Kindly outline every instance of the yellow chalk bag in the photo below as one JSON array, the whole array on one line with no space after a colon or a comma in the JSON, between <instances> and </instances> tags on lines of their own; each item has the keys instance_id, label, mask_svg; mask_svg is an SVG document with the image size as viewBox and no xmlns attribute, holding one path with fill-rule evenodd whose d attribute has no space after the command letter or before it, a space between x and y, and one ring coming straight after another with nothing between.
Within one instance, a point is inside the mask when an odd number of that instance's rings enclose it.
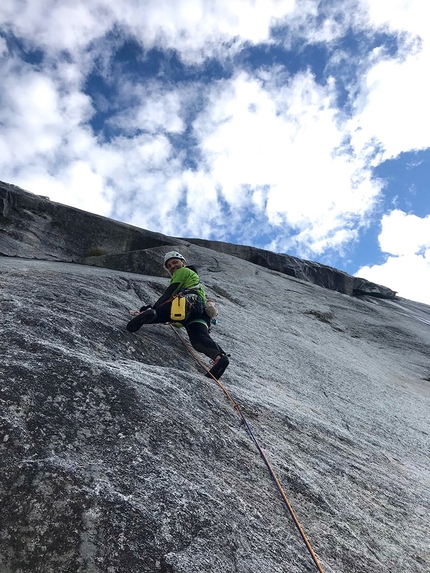
<instances>
[{"instance_id":1,"label":"yellow chalk bag","mask_svg":"<svg viewBox=\"0 0 430 573\"><path fill-rule=\"evenodd\" d=\"M171 306L170 317L172 321L181 321L185 319L186 315L186 297L177 296L173 300Z\"/></svg>"}]
</instances>

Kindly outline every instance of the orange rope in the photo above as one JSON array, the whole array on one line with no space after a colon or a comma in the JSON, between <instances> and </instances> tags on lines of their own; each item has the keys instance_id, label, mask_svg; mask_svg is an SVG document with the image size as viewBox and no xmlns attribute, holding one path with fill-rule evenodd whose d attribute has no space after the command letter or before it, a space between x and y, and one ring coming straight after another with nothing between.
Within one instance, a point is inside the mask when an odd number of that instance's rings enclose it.
<instances>
[{"instance_id":1,"label":"orange rope","mask_svg":"<svg viewBox=\"0 0 430 573\"><path fill-rule=\"evenodd\" d=\"M268 459L253 433L251 428L241 409L239 404L234 400L228 391L220 381L216 377L212 375L207 367L187 344L174 327L170 324L171 327L188 352L196 361L215 381L233 405L244 423L251 438L254 442L268 469L279 491L306 546L319 572L324 573L324 572L312 547L306 536L302 527L299 522L297 517Z\"/></svg>"}]
</instances>

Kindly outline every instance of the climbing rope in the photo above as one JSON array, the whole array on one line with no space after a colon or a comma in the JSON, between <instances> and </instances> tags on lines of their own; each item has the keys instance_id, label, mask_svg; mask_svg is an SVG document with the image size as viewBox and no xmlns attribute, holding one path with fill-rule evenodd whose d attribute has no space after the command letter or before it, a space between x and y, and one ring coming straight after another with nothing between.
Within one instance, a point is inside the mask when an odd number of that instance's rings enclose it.
<instances>
[{"instance_id":1,"label":"climbing rope","mask_svg":"<svg viewBox=\"0 0 430 573\"><path fill-rule=\"evenodd\" d=\"M206 366L189 346L173 326L170 324L171 328L189 353L202 368L209 374L222 390L237 411L251 438L258 450L288 510L307 548L319 572L324 573L315 553L311 546L297 517L283 489L281 484L274 471L265 453L261 447L250 426L239 404L234 399L222 383L212 374Z\"/></svg>"}]
</instances>

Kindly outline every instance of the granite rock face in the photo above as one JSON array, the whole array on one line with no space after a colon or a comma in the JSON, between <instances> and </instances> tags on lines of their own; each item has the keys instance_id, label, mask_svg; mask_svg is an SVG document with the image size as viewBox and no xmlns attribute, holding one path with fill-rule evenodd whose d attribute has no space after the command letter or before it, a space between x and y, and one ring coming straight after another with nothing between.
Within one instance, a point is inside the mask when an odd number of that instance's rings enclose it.
<instances>
[{"instance_id":1,"label":"granite rock face","mask_svg":"<svg viewBox=\"0 0 430 573\"><path fill-rule=\"evenodd\" d=\"M253 247L200 239L188 239L191 243L203 246L212 250L232 255L269 269L275 270L284 274L339 292L351 295L365 295L388 299L394 299L397 293L390 288L370 282L365 279L351 276L340 270L319 263L298 258Z\"/></svg>"},{"instance_id":2,"label":"granite rock face","mask_svg":"<svg viewBox=\"0 0 430 573\"><path fill-rule=\"evenodd\" d=\"M328 266L283 254L276 253L248 246L236 245L230 243L211 241L199 239L189 239L189 241L207 248L235 256L243 259L263 267L274 270L299 279L350 295L354 294L354 278L348 274Z\"/></svg>"},{"instance_id":3,"label":"granite rock face","mask_svg":"<svg viewBox=\"0 0 430 573\"><path fill-rule=\"evenodd\" d=\"M74 262L118 270L155 275L159 274L158 263L147 250L157 247L167 247L175 245L180 249L190 244L196 244L218 252L226 253L253 263L317 285L350 295L367 295L394 300L396 292L387 287L377 285L322 264L247 246L197 239L180 239L141 229L50 201L47 197L36 196L8 183L0 182L0 255L47 260Z\"/></svg>"},{"instance_id":4,"label":"granite rock face","mask_svg":"<svg viewBox=\"0 0 430 573\"><path fill-rule=\"evenodd\" d=\"M88 259L107 256L118 253L122 254L158 246L166 246L183 243L180 239L172 239L163 235L141 229L71 207L50 201L47 197L38 196L6 183L0 182L0 255L48 260L84 263ZM125 264L131 262L126 259Z\"/></svg>"},{"instance_id":5,"label":"granite rock face","mask_svg":"<svg viewBox=\"0 0 430 573\"><path fill-rule=\"evenodd\" d=\"M0 500L0 573L312 573L316 568L254 444L229 400L192 358L170 326L149 324L133 335L124 330L131 310L154 301L166 286L167 278L154 276L165 249L163 244L146 248L145 261L154 272L141 274L49 260L59 254L51 237L51 251L30 259L17 255L0 257L1 328L0 397ZM231 364L221 380L241 407L275 471L325 573L427 573L430 569L429 521L430 509L430 307L410 301L348 296L191 242L174 244L197 268L210 296L216 300L221 315L211 334L231 355ZM27 222L21 236L26 242L30 236Z\"/></svg>"}]
</instances>

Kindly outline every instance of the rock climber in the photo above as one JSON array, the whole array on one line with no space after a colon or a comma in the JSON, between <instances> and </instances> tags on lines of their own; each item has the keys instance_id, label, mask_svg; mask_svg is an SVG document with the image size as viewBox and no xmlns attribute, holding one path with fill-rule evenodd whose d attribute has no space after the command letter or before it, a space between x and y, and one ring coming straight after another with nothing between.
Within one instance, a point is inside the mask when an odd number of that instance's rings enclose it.
<instances>
[{"instance_id":1,"label":"rock climber","mask_svg":"<svg viewBox=\"0 0 430 573\"><path fill-rule=\"evenodd\" d=\"M205 375L208 377L212 376L219 379L229 364L229 358L220 346L210 337L209 330L211 319L205 310L206 300L205 291L194 266L187 266L184 256L176 251L169 251L164 258L164 265L171 276L170 284L163 294L152 306L148 305L141 307L139 314L128 323L126 328L130 332L135 332L140 329L143 324L168 323L178 324L185 327L191 343L195 350L208 356L213 362L210 372ZM187 311L184 319L179 321L171 319L171 309L173 298L179 294L186 299Z\"/></svg>"}]
</instances>

